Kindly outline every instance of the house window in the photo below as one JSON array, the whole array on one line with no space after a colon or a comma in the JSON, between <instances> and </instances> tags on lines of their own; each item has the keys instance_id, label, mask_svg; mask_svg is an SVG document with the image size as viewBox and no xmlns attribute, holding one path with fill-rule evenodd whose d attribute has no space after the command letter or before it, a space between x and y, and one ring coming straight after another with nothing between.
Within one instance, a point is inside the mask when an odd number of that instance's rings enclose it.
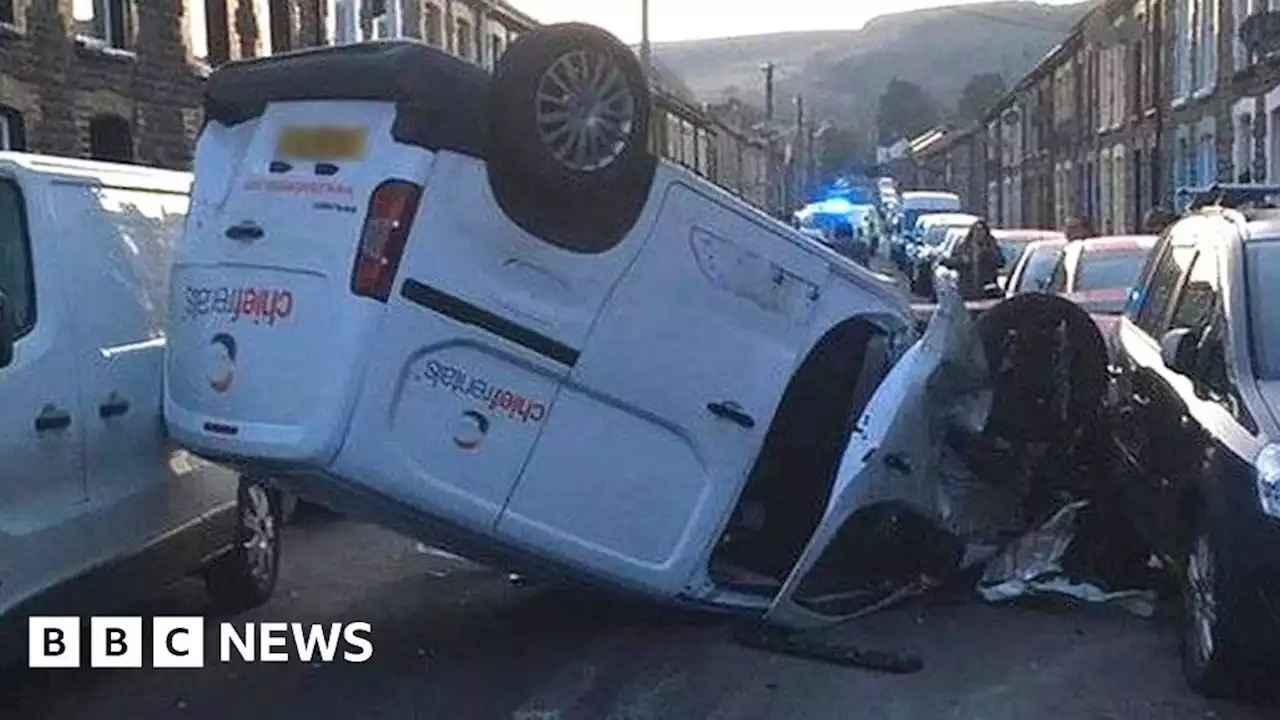
<instances>
[{"instance_id":1,"label":"house window","mask_svg":"<svg viewBox=\"0 0 1280 720\"><path fill-rule=\"evenodd\" d=\"M371 17L371 39L386 39L394 37L391 15L388 11L387 0L370 0L369 16Z\"/></svg>"},{"instance_id":2,"label":"house window","mask_svg":"<svg viewBox=\"0 0 1280 720\"><path fill-rule=\"evenodd\" d=\"M433 4L426 4L424 7L424 38L427 43L438 46L444 46L442 15L440 8Z\"/></svg>"},{"instance_id":3,"label":"house window","mask_svg":"<svg viewBox=\"0 0 1280 720\"><path fill-rule=\"evenodd\" d=\"M120 162L131 162L133 158L133 143L131 130L128 121L116 115L99 115L92 119L89 126L89 149L90 157L97 160Z\"/></svg>"},{"instance_id":4,"label":"house window","mask_svg":"<svg viewBox=\"0 0 1280 720\"><path fill-rule=\"evenodd\" d=\"M1247 183L1252 181L1253 130L1252 115L1245 114L1238 117L1235 137L1234 168L1237 182Z\"/></svg>"},{"instance_id":5,"label":"house window","mask_svg":"<svg viewBox=\"0 0 1280 720\"><path fill-rule=\"evenodd\" d=\"M7 151L20 151L25 149L25 125L23 115L15 109L0 105L0 150Z\"/></svg>"},{"instance_id":6,"label":"house window","mask_svg":"<svg viewBox=\"0 0 1280 720\"><path fill-rule=\"evenodd\" d=\"M1235 31L1233 35L1233 53L1235 69L1239 71L1248 65L1248 52L1240 35L1241 26L1254 11L1255 0L1233 0L1233 15L1235 23Z\"/></svg>"},{"instance_id":7,"label":"house window","mask_svg":"<svg viewBox=\"0 0 1280 720\"><path fill-rule=\"evenodd\" d=\"M1191 0L1176 0L1174 7L1174 91L1175 99L1185 98L1190 92L1191 81L1190 22Z\"/></svg>"},{"instance_id":8,"label":"house window","mask_svg":"<svg viewBox=\"0 0 1280 720\"><path fill-rule=\"evenodd\" d=\"M346 44L359 42L360 36L357 0L334 0L334 36L337 44Z\"/></svg>"},{"instance_id":9,"label":"house window","mask_svg":"<svg viewBox=\"0 0 1280 720\"><path fill-rule=\"evenodd\" d=\"M1198 157L1199 170L1198 175L1200 184L1208 185L1214 182L1217 176L1215 135L1207 133L1201 136Z\"/></svg>"},{"instance_id":10,"label":"house window","mask_svg":"<svg viewBox=\"0 0 1280 720\"><path fill-rule=\"evenodd\" d=\"M461 57L468 60L473 59L473 52L472 48L474 36L471 24L467 21L459 18L456 22L456 28L455 51Z\"/></svg>"},{"instance_id":11,"label":"house window","mask_svg":"<svg viewBox=\"0 0 1280 720\"><path fill-rule=\"evenodd\" d=\"M1199 16L1199 59L1201 67L1199 89L1204 90L1215 86L1218 67L1218 30L1219 0L1198 0L1201 4Z\"/></svg>"},{"instance_id":12,"label":"house window","mask_svg":"<svg viewBox=\"0 0 1280 720\"><path fill-rule=\"evenodd\" d=\"M14 0L0 0L0 23L9 24L14 24L16 20L14 4Z\"/></svg>"},{"instance_id":13,"label":"house window","mask_svg":"<svg viewBox=\"0 0 1280 720\"><path fill-rule=\"evenodd\" d=\"M77 36L93 39L108 47L117 48L125 48L127 44L130 5L128 0L73 0L73 13L74 29Z\"/></svg>"},{"instance_id":14,"label":"house window","mask_svg":"<svg viewBox=\"0 0 1280 720\"><path fill-rule=\"evenodd\" d=\"M203 62L209 62L209 41L208 14L205 0L187 0L187 31L190 54L193 59Z\"/></svg>"},{"instance_id":15,"label":"house window","mask_svg":"<svg viewBox=\"0 0 1280 720\"><path fill-rule=\"evenodd\" d=\"M492 66L496 68L497 64L505 49L503 39L501 35L497 33L491 33L490 38L491 62Z\"/></svg>"}]
</instances>

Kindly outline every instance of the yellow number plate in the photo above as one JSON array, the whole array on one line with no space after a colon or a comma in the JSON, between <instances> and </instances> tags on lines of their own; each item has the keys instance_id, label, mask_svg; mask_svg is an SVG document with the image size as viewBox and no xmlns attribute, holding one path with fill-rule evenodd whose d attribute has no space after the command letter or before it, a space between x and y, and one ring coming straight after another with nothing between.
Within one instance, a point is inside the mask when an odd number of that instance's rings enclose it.
<instances>
[{"instance_id":1,"label":"yellow number plate","mask_svg":"<svg viewBox=\"0 0 1280 720\"><path fill-rule=\"evenodd\" d=\"M361 127L325 126L309 126L284 128L278 135L276 153L277 157L288 157L312 160L356 160L364 157L365 151L366 130Z\"/></svg>"}]
</instances>

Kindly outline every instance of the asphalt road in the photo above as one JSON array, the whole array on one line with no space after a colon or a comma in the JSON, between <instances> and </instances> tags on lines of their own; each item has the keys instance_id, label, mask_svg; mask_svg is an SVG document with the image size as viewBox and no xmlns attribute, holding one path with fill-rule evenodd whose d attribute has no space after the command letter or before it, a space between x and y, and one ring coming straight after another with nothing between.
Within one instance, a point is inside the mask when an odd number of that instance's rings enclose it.
<instances>
[{"instance_id":1,"label":"asphalt road","mask_svg":"<svg viewBox=\"0 0 1280 720\"><path fill-rule=\"evenodd\" d=\"M1047 716L1059 720L1219 718L1225 720L1274 718L1278 709L1207 702L1186 691L1178 671L1173 633L1163 624L1108 611L998 608L962 600L916 602L829 632L829 636L876 649L917 653L925 669L910 675L880 674L754 651L731 642L728 621L540 587L518 587L486 569L424 551L417 543L369 526L323 517L290 529L281 585L273 602L235 621L370 622L375 652L367 664L212 664L202 669L16 671L0 679L0 718L52 720L147 720L165 718L265 720L492 718L528 720L586 720L811 718L1017 720ZM163 591L138 609L139 614L197 614L207 610L200 585L188 582Z\"/></svg>"}]
</instances>

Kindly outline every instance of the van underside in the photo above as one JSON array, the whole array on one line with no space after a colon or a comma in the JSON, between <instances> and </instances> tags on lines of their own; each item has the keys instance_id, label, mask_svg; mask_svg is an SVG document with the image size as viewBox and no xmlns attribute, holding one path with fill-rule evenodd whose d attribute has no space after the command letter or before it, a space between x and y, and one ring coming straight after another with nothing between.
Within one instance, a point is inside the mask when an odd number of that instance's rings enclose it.
<instances>
[{"instance_id":1,"label":"van underside","mask_svg":"<svg viewBox=\"0 0 1280 720\"><path fill-rule=\"evenodd\" d=\"M787 577L816 528L832 492L835 475L854 425L890 366L886 332L869 321L853 317L831 330L815 346L787 387L732 518L713 555L710 570L713 581L729 589L773 593Z\"/></svg>"}]
</instances>

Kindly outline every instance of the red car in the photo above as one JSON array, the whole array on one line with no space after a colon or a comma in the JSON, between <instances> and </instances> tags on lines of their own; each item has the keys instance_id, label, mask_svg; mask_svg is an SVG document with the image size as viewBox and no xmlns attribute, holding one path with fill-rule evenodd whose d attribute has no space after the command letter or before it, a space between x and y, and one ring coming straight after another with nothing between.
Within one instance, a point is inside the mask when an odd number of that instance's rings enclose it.
<instances>
[{"instance_id":1,"label":"red car","mask_svg":"<svg viewBox=\"0 0 1280 720\"><path fill-rule=\"evenodd\" d=\"M1110 337L1123 312L1131 287L1137 283L1146 259L1157 239L1155 235L1130 235L1091 238L1069 242L1065 247L1046 290L1067 297L1091 314L1105 337Z\"/></svg>"}]
</instances>

